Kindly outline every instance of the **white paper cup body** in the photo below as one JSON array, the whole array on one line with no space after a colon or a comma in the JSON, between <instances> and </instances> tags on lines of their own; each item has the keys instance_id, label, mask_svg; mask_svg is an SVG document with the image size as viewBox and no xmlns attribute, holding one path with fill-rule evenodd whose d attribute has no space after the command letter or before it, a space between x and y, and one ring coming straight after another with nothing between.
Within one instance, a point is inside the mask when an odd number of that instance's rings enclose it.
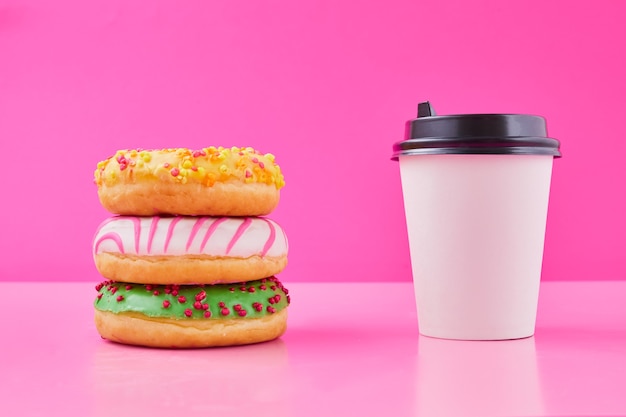
<instances>
[{"instance_id":1,"label":"white paper cup body","mask_svg":"<svg viewBox=\"0 0 626 417\"><path fill-rule=\"evenodd\" d=\"M546 155L511 155L437 154L433 155L400 155L399 160L420 334L433 337L468 340L498 340L524 338L534 334L538 300L553 157Z\"/></svg>"}]
</instances>

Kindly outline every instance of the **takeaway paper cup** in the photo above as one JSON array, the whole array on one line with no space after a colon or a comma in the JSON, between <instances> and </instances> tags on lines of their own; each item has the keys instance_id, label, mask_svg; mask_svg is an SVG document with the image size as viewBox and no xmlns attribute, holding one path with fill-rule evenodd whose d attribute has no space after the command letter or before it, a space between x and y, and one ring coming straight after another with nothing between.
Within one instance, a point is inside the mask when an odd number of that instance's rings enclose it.
<instances>
[{"instance_id":1,"label":"takeaway paper cup","mask_svg":"<svg viewBox=\"0 0 626 417\"><path fill-rule=\"evenodd\" d=\"M495 340L525 338L534 335L553 158L560 157L558 141L546 137L546 122L542 117L529 115L479 114L435 116L427 102L420 105L418 118L407 122L406 139L395 144L393 158L399 161L420 333L431 337L471 340Z\"/></svg>"}]
</instances>

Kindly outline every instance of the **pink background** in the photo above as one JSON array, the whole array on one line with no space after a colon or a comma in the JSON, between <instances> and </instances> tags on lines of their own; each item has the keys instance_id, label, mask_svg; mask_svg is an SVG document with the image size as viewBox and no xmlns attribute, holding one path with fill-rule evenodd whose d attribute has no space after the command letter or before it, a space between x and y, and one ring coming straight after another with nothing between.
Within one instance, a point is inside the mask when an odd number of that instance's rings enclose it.
<instances>
[{"instance_id":1,"label":"pink background","mask_svg":"<svg viewBox=\"0 0 626 417\"><path fill-rule=\"evenodd\" d=\"M291 243L290 264L280 277L285 281L408 281L411 277L398 166L389 160L392 143L402 138L405 120L414 117L417 102L430 99L439 113L506 112L541 114L547 118L550 135L562 141L563 158L555 162L543 271L544 280L626 279L626 223L624 122L626 89L626 2L599 0L593 2L497 1L290 1L146 1L84 0L36 1L0 0L0 169L0 280L99 281L91 256L91 240L98 224L110 215L100 207L92 180L96 163L120 148L251 146L276 155L288 181L278 209L270 216L285 227Z\"/></svg>"}]
</instances>

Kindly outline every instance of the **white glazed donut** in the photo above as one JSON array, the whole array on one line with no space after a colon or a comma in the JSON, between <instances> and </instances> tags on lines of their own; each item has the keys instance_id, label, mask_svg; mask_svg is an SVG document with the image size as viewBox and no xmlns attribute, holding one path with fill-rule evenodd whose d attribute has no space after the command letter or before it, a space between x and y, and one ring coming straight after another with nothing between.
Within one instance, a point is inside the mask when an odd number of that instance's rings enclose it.
<instances>
[{"instance_id":1,"label":"white glazed donut","mask_svg":"<svg viewBox=\"0 0 626 417\"><path fill-rule=\"evenodd\" d=\"M156 284L207 284L241 282L272 276L283 270L287 263L288 241L283 229L271 219L254 217L147 217L118 216L107 219L99 227L93 240L93 253L96 266L102 276L113 281Z\"/></svg>"}]
</instances>

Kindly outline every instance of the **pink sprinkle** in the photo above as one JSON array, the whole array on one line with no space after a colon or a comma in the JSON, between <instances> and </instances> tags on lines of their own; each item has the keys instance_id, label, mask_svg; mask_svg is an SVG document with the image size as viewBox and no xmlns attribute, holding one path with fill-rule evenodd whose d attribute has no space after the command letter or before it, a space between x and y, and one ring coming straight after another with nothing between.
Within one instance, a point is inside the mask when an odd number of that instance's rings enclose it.
<instances>
[{"instance_id":1,"label":"pink sprinkle","mask_svg":"<svg viewBox=\"0 0 626 417\"><path fill-rule=\"evenodd\" d=\"M209 309L209 305L207 304L202 304L202 308L203 310L207 310Z\"/></svg>"},{"instance_id":2,"label":"pink sprinkle","mask_svg":"<svg viewBox=\"0 0 626 417\"><path fill-rule=\"evenodd\" d=\"M103 295L102 293L99 293L97 296L98 299L101 299Z\"/></svg>"},{"instance_id":3,"label":"pink sprinkle","mask_svg":"<svg viewBox=\"0 0 626 417\"><path fill-rule=\"evenodd\" d=\"M151 286L153 285L147 284L145 287L147 291L152 291L153 287Z\"/></svg>"},{"instance_id":4,"label":"pink sprinkle","mask_svg":"<svg viewBox=\"0 0 626 417\"><path fill-rule=\"evenodd\" d=\"M166 300L164 300L163 303L163 307L165 308L169 308L170 304L171 305L170 301Z\"/></svg>"},{"instance_id":5,"label":"pink sprinkle","mask_svg":"<svg viewBox=\"0 0 626 417\"><path fill-rule=\"evenodd\" d=\"M124 170L127 166L128 165L128 161L125 157L124 155L120 155L117 159L117 161L120 166L120 170Z\"/></svg>"},{"instance_id":6,"label":"pink sprinkle","mask_svg":"<svg viewBox=\"0 0 626 417\"><path fill-rule=\"evenodd\" d=\"M274 298L273 297L269 297L271 298L268 298L268 302L271 304L274 304L275 302Z\"/></svg>"},{"instance_id":7,"label":"pink sprinkle","mask_svg":"<svg viewBox=\"0 0 626 417\"><path fill-rule=\"evenodd\" d=\"M261 285L260 286L261 291L262 290L266 290L268 288L263 284Z\"/></svg>"},{"instance_id":8,"label":"pink sprinkle","mask_svg":"<svg viewBox=\"0 0 626 417\"><path fill-rule=\"evenodd\" d=\"M290 296L288 295L286 296L287 302L289 305L290 303Z\"/></svg>"},{"instance_id":9,"label":"pink sprinkle","mask_svg":"<svg viewBox=\"0 0 626 417\"><path fill-rule=\"evenodd\" d=\"M99 291L103 288L104 284L102 283L98 283L100 284L97 284L95 288L97 292L98 291Z\"/></svg>"},{"instance_id":10,"label":"pink sprinkle","mask_svg":"<svg viewBox=\"0 0 626 417\"><path fill-rule=\"evenodd\" d=\"M219 307L223 308L225 307L225 303L223 302L219 302Z\"/></svg>"},{"instance_id":11,"label":"pink sprinkle","mask_svg":"<svg viewBox=\"0 0 626 417\"><path fill-rule=\"evenodd\" d=\"M257 312L261 312L263 309L263 308L262 304L259 304L254 307Z\"/></svg>"},{"instance_id":12,"label":"pink sprinkle","mask_svg":"<svg viewBox=\"0 0 626 417\"><path fill-rule=\"evenodd\" d=\"M204 156L207 154L202 150L195 150L194 152L193 150L192 156L196 158L200 156Z\"/></svg>"},{"instance_id":13,"label":"pink sprinkle","mask_svg":"<svg viewBox=\"0 0 626 417\"><path fill-rule=\"evenodd\" d=\"M246 287L245 286L241 286L240 289L240 290L245 292L246 291Z\"/></svg>"},{"instance_id":14,"label":"pink sprinkle","mask_svg":"<svg viewBox=\"0 0 626 417\"><path fill-rule=\"evenodd\" d=\"M185 309L184 313L186 317L191 317L193 313L191 309Z\"/></svg>"},{"instance_id":15,"label":"pink sprinkle","mask_svg":"<svg viewBox=\"0 0 626 417\"><path fill-rule=\"evenodd\" d=\"M155 290L153 293L154 296L157 296L161 293L157 290Z\"/></svg>"},{"instance_id":16,"label":"pink sprinkle","mask_svg":"<svg viewBox=\"0 0 626 417\"><path fill-rule=\"evenodd\" d=\"M124 300L124 296L123 295L119 295L117 298L117 301L120 302Z\"/></svg>"},{"instance_id":17,"label":"pink sprinkle","mask_svg":"<svg viewBox=\"0 0 626 417\"><path fill-rule=\"evenodd\" d=\"M211 316L211 312L209 311L205 311L204 316L206 318L210 318Z\"/></svg>"},{"instance_id":18,"label":"pink sprinkle","mask_svg":"<svg viewBox=\"0 0 626 417\"><path fill-rule=\"evenodd\" d=\"M178 291L179 290L175 289L171 291L171 295L173 296L177 296L178 295Z\"/></svg>"},{"instance_id":19,"label":"pink sprinkle","mask_svg":"<svg viewBox=\"0 0 626 417\"><path fill-rule=\"evenodd\" d=\"M221 314L225 316L229 315L230 314L230 310L227 308L222 308L221 310Z\"/></svg>"},{"instance_id":20,"label":"pink sprinkle","mask_svg":"<svg viewBox=\"0 0 626 417\"><path fill-rule=\"evenodd\" d=\"M173 168L170 172L172 176L176 177L178 176L180 172L179 169L175 168Z\"/></svg>"},{"instance_id":21,"label":"pink sprinkle","mask_svg":"<svg viewBox=\"0 0 626 417\"><path fill-rule=\"evenodd\" d=\"M132 286L130 285L126 285L125 288L127 291L132 289Z\"/></svg>"},{"instance_id":22,"label":"pink sprinkle","mask_svg":"<svg viewBox=\"0 0 626 417\"><path fill-rule=\"evenodd\" d=\"M166 294L170 294L171 293L171 289L168 287L167 286L164 290L164 291Z\"/></svg>"},{"instance_id":23,"label":"pink sprinkle","mask_svg":"<svg viewBox=\"0 0 626 417\"><path fill-rule=\"evenodd\" d=\"M237 304L233 306L234 310L237 311L241 311L242 309L241 305L239 304Z\"/></svg>"},{"instance_id":24,"label":"pink sprinkle","mask_svg":"<svg viewBox=\"0 0 626 417\"><path fill-rule=\"evenodd\" d=\"M268 312L273 314L274 313L276 312L275 308L271 306L268 306L267 309Z\"/></svg>"},{"instance_id":25,"label":"pink sprinkle","mask_svg":"<svg viewBox=\"0 0 626 417\"><path fill-rule=\"evenodd\" d=\"M191 169L191 170L195 172L199 169L195 166L192 166Z\"/></svg>"},{"instance_id":26,"label":"pink sprinkle","mask_svg":"<svg viewBox=\"0 0 626 417\"><path fill-rule=\"evenodd\" d=\"M277 293L274 297L274 299L276 303L280 302L281 298L282 297L278 294Z\"/></svg>"},{"instance_id":27,"label":"pink sprinkle","mask_svg":"<svg viewBox=\"0 0 626 417\"><path fill-rule=\"evenodd\" d=\"M114 294L117 292L117 287L112 287L111 289L111 293Z\"/></svg>"},{"instance_id":28,"label":"pink sprinkle","mask_svg":"<svg viewBox=\"0 0 626 417\"><path fill-rule=\"evenodd\" d=\"M202 309L202 303L199 301L195 301L194 304L194 308L199 310Z\"/></svg>"},{"instance_id":29,"label":"pink sprinkle","mask_svg":"<svg viewBox=\"0 0 626 417\"><path fill-rule=\"evenodd\" d=\"M239 316L244 317L247 315L247 311L242 309L243 310L239 310L238 313Z\"/></svg>"},{"instance_id":30,"label":"pink sprinkle","mask_svg":"<svg viewBox=\"0 0 626 417\"><path fill-rule=\"evenodd\" d=\"M252 161L253 163L257 163L259 162L258 158L254 157L253 159L252 157Z\"/></svg>"},{"instance_id":31,"label":"pink sprinkle","mask_svg":"<svg viewBox=\"0 0 626 417\"><path fill-rule=\"evenodd\" d=\"M256 291L254 287L249 287L248 290L248 292L253 293Z\"/></svg>"},{"instance_id":32,"label":"pink sprinkle","mask_svg":"<svg viewBox=\"0 0 626 417\"><path fill-rule=\"evenodd\" d=\"M248 170L246 170L245 173L245 178L250 178L252 175L252 173Z\"/></svg>"},{"instance_id":33,"label":"pink sprinkle","mask_svg":"<svg viewBox=\"0 0 626 417\"><path fill-rule=\"evenodd\" d=\"M195 295L195 299L196 301L200 301L206 298L206 292L204 291L202 291Z\"/></svg>"},{"instance_id":34,"label":"pink sprinkle","mask_svg":"<svg viewBox=\"0 0 626 417\"><path fill-rule=\"evenodd\" d=\"M168 163L164 163L163 167L164 165L164 168L167 168L171 165Z\"/></svg>"},{"instance_id":35,"label":"pink sprinkle","mask_svg":"<svg viewBox=\"0 0 626 417\"><path fill-rule=\"evenodd\" d=\"M264 169L264 163L263 162L259 162L259 167L262 169Z\"/></svg>"},{"instance_id":36,"label":"pink sprinkle","mask_svg":"<svg viewBox=\"0 0 626 417\"><path fill-rule=\"evenodd\" d=\"M185 303L186 301L186 297L181 295L182 296L178 297L178 302L181 303Z\"/></svg>"},{"instance_id":37,"label":"pink sprinkle","mask_svg":"<svg viewBox=\"0 0 626 417\"><path fill-rule=\"evenodd\" d=\"M235 288L231 287L229 289L230 292L234 292L235 290Z\"/></svg>"}]
</instances>

